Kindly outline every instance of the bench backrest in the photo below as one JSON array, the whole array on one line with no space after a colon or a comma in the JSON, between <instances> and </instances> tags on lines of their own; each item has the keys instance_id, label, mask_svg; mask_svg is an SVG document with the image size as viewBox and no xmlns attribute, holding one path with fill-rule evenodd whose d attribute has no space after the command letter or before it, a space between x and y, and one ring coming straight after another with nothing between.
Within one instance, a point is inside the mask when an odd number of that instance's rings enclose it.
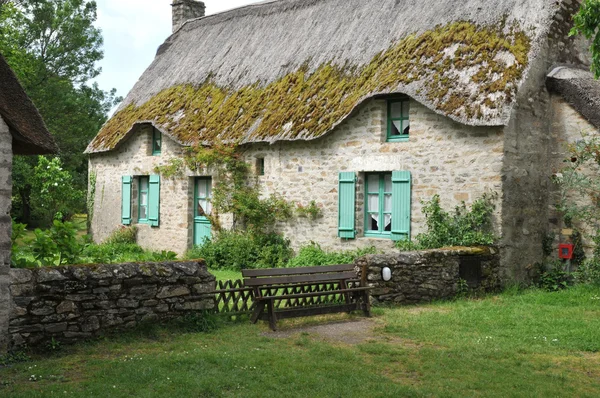
<instances>
[{"instance_id":1,"label":"bench backrest","mask_svg":"<svg viewBox=\"0 0 600 398\"><path fill-rule=\"evenodd\" d=\"M299 283L313 283L357 279L357 274L354 263L337 265L310 267L285 268L242 270L245 285L255 287L269 285L281 285Z\"/></svg>"}]
</instances>

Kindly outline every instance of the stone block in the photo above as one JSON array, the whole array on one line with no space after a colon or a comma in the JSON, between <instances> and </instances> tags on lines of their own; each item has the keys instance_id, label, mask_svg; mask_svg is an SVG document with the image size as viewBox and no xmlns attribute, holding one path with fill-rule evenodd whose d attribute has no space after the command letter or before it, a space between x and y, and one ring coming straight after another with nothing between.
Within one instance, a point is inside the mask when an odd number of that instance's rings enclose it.
<instances>
[{"instance_id":1,"label":"stone block","mask_svg":"<svg viewBox=\"0 0 600 398\"><path fill-rule=\"evenodd\" d=\"M73 301L65 300L58 305L56 309L57 314L61 314L70 312L74 312L78 309L76 305Z\"/></svg>"},{"instance_id":2,"label":"stone block","mask_svg":"<svg viewBox=\"0 0 600 398\"><path fill-rule=\"evenodd\" d=\"M189 295L190 291L188 287L184 286L171 286L167 287L162 287L156 297L160 299L162 299L182 296Z\"/></svg>"},{"instance_id":3,"label":"stone block","mask_svg":"<svg viewBox=\"0 0 600 398\"><path fill-rule=\"evenodd\" d=\"M80 326L82 331L85 332L92 332L100 329L100 322L98 317L94 316L92 316L82 321Z\"/></svg>"},{"instance_id":4,"label":"stone block","mask_svg":"<svg viewBox=\"0 0 600 398\"><path fill-rule=\"evenodd\" d=\"M37 277L37 281L41 283L55 281L63 281L68 278L62 274L59 270L51 268L43 268L38 270Z\"/></svg>"},{"instance_id":5,"label":"stone block","mask_svg":"<svg viewBox=\"0 0 600 398\"><path fill-rule=\"evenodd\" d=\"M117 302L117 307L124 308L138 308L140 304L138 300L128 299L119 299Z\"/></svg>"},{"instance_id":6,"label":"stone block","mask_svg":"<svg viewBox=\"0 0 600 398\"><path fill-rule=\"evenodd\" d=\"M31 270L23 269L10 269L10 283L11 285L20 284L24 284L31 281L33 277L33 273Z\"/></svg>"},{"instance_id":7,"label":"stone block","mask_svg":"<svg viewBox=\"0 0 600 398\"><path fill-rule=\"evenodd\" d=\"M63 332L67 330L68 323L64 322L65 323L61 323L49 324L44 327L44 332L49 333L53 334Z\"/></svg>"},{"instance_id":8,"label":"stone block","mask_svg":"<svg viewBox=\"0 0 600 398\"><path fill-rule=\"evenodd\" d=\"M184 274L189 276L194 275L195 275L198 270L201 266L197 263L185 262L182 262L178 263L173 263L173 268L183 272Z\"/></svg>"}]
</instances>

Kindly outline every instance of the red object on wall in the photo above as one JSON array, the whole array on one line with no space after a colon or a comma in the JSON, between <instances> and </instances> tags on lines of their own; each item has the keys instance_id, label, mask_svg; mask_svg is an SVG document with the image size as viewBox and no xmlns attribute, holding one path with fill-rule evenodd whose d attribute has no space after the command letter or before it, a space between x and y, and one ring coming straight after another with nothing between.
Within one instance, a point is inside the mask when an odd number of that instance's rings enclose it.
<instances>
[{"instance_id":1,"label":"red object on wall","mask_svg":"<svg viewBox=\"0 0 600 398\"><path fill-rule=\"evenodd\" d=\"M559 247L559 258L561 259L565 259L569 260L573 258L573 253L574 245L572 244L560 244Z\"/></svg>"}]
</instances>

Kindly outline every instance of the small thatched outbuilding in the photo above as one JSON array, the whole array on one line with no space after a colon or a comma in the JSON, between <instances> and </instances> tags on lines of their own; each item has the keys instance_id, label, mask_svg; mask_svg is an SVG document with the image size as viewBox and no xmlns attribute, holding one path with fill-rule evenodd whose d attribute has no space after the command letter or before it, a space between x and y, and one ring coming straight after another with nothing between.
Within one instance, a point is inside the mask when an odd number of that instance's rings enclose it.
<instances>
[{"instance_id":1,"label":"small thatched outbuilding","mask_svg":"<svg viewBox=\"0 0 600 398\"><path fill-rule=\"evenodd\" d=\"M198 209L210 210L211 188L218 177L209 171L187 170L185 177L160 178L154 168L181 156L186 146L219 142L236 143L249 162L256 165L257 178L265 194L277 193L306 207L314 199L324 216L315 220L299 218L277 226L296 247L314 241L327 248L340 249L375 245L384 249L423 230L424 222L420 202L438 194L445 208L473 201L486 192L498 192L497 227L502 237L503 265L506 278L524 279L526 266L541 259L543 235L558 225L552 212L550 175L557 164L563 143L575 137L572 125L595 131L596 105L577 101L577 92L588 89L586 85L557 84L557 91L548 90L545 77L559 64L576 71L589 65L587 43L568 35L579 2L568 0L474 0L452 1L424 0L288 0L268 1L204 17L204 3L187 0L174 2L174 32L158 50L156 57L117 111L88 146L94 197L93 236L100 242L121 224L137 224L139 243L147 247L182 252L211 234L211 225ZM549 80L562 79L556 73Z\"/></svg>"},{"instance_id":2,"label":"small thatched outbuilding","mask_svg":"<svg viewBox=\"0 0 600 398\"><path fill-rule=\"evenodd\" d=\"M11 177L13 154L24 155L57 153L58 149L52 137L48 131L38 111L26 94L15 75L6 62L4 58L0 53L0 355L6 348L10 307L9 276L11 253L11 220L10 213L12 190L12 181Z\"/></svg>"}]
</instances>

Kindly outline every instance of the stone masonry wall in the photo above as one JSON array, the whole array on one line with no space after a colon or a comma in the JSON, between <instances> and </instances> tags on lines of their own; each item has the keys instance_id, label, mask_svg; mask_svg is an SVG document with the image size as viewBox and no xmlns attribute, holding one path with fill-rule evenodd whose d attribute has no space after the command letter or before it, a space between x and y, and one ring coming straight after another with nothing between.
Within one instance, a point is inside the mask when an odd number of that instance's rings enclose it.
<instances>
[{"instance_id":1,"label":"stone masonry wall","mask_svg":"<svg viewBox=\"0 0 600 398\"><path fill-rule=\"evenodd\" d=\"M558 173L564 165L563 161L568 155L568 145L583 139L584 136L590 138L599 136L598 129L589 122L560 96L556 95L552 95L552 139L556 146L552 148L551 159L552 159L551 166L552 173ZM562 217L556 210L555 205L560 201L560 194L557 186L552 185L549 211L550 215L549 220L549 232L553 234L556 238L556 243L565 243L570 237L560 235L565 226ZM593 242L588 238L595 233L593 226L580 223L575 220L575 226L581 230L583 234L585 248L588 253L593 249ZM581 205L586 205L591 204L589 199L574 196L570 198ZM586 171L594 175L598 175L599 169L595 168Z\"/></svg>"},{"instance_id":2,"label":"stone masonry wall","mask_svg":"<svg viewBox=\"0 0 600 398\"><path fill-rule=\"evenodd\" d=\"M9 334L11 348L26 345L32 347L48 341L53 338L57 341L70 343L94 337L112 329L133 327L141 322L168 319L214 307L213 295L207 293L214 290L215 278L207 270L203 261L160 263L70 266L34 269L10 269L11 296Z\"/></svg>"},{"instance_id":3,"label":"stone masonry wall","mask_svg":"<svg viewBox=\"0 0 600 398\"><path fill-rule=\"evenodd\" d=\"M5 352L8 344L9 306L10 299L9 282L8 276L10 268L11 233L12 227L10 214L12 181L11 177L12 169L12 137L8 127L0 115L0 355Z\"/></svg>"},{"instance_id":4,"label":"stone masonry wall","mask_svg":"<svg viewBox=\"0 0 600 398\"><path fill-rule=\"evenodd\" d=\"M464 201L469 204L486 192L500 192L503 155L503 127L471 127L462 125L435 113L417 102L411 101L410 117L411 129L409 142L386 142L387 126L387 104L385 100L369 100L329 135L313 141L246 145L241 148L248 162L254 164L257 158L265 158L265 176L256 176L264 194L278 193L288 200L306 206L313 200L321 207L323 217L313 221L307 218L295 218L277 226L277 230L290 239L294 248L314 241L329 249L351 249L357 247L376 246L381 249L393 248L392 240L364 237L364 177L366 172L411 171L413 180L412 195L412 236L422 231L424 224L420 200L430 200L433 195L439 194L444 207L450 209ZM97 174L92 232L95 241L102 241L121 224L121 175L139 176L152 174L157 165L166 164L170 158L181 156L182 147L164 136L161 156L150 156L151 128L141 127L118 149L109 153L92 155L90 159L90 171ZM144 224L139 225L138 241L143 247L158 250L172 250L180 254L192 246L193 173L188 172L184 178L168 179L163 178L161 182L160 227L154 228ZM357 240L344 241L338 238L338 174L343 171L354 171L358 174L356 212ZM498 200L497 214L501 212L501 200ZM138 211L133 208L134 218ZM218 177L213 175L213 184Z\"/></svg>"},{"instance_id":5,"label":"stone masonry wall","mask_svg":"<svg viewBox=\"0 0 600 398\"><path fill-rule=\"evenodd\" d=\"M314 221L306 218L299 218L279 225L277 229L291 239L294 248L314 241L329 249L341 250L374 245L381 249L390 249L394 244L389 240L364 237L365 173L407 170L412 174L411 233L413 237L425 229L421 200L429 200L436 194L440 195L442 207L452 209L463 201L469 204L486 192L495 192L499 194L497 213L501 212L501 174L503 158L503 131L501 127L473 127L462 125L432 111L414 100L410 104L410 137L408 142L386 142L387 128L387 100L369 100L356 113L327 136L313 142L283 142L272 145L251 145L245 154L251 163L253 158L265 157L265 175L258 177L266 194L279 193L289 200L307 206L313 199L322 209L323 217ZM338 174L343 171L356 172L358 176L355 218L358 234L356 240L345 241L338 238Z\"/></svg>"},{"instance_id":6,"label":"stone masonry wall","mask_svg":"<svg viewBox=\"0 0 600 398\"><path fill-rule=\"evenodd\" d=\"M91 228L93 239L97 242L102 242L115 230L121 226L121 208L122 176L131 176L136 177L156 174L155 167L168 164L169 159L182 157L183 147L164 135L162 141L162 155L152 156L151 142L152 136L152 127L145 126L136 128L129 140L115 151L105 154L93 155L90 159L90 173L96 173L96 182L94 200L94 209ZM182 255L192 244L192 224L193 179L190 172L189 176L169 179L161 177L160 200L160 227L155 227L137 222L138 209L137 202L137 178L134 178L132 189L132 223L138 227L138 243L146 249L159 250L170 250Z\"/></svg>"},{"instance_id":7,"label":"stone masonry wall","mask_svg":"<svg viewBox=\"0 0 600 398\"><path fill-rule=\"evenodd\" d=\"M486 291L494 291L500 288L501 284L500 275L500 257L496 248L452 248L448 249L408 252L401 252L379 255L369 255L355 260L360 270L366 265L368 272L367 278L370 286L375 288L370 292L374 303L413 304L454 297L459 291L460 285L458 280L475 276L476 280L470 281L469 288ZM388 266L392 272L392 279L386 283L382 277L382 270Z\"/></svg>"}]
</instances>

